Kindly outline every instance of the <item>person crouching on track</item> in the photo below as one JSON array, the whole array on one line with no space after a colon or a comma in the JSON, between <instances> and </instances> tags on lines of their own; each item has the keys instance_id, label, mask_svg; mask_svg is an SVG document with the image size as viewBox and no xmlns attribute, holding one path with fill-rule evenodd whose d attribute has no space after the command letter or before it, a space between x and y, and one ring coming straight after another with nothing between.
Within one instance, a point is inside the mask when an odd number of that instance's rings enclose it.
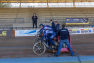
<instances>
[{"instance_id":1,"label":"person crouching on track","mask_svg":"<svg viewBox=\"0 0 94 63\"><path fill-rule=\"evenodd\" d=\"M53 28L48 25L43 25L43 24L41 24L38 26L41 28L40 30L43 33L43 37L41 38L41 42L47 35L48 43L50 45L50 43L51 43L52 45L54 45L54 48L56 48L56 46L53 41L52 41L55 36L57 34L53 31ZM49 43L49 42L51 42Z\"/></svg>"},{"instance_id":2,"label":"person crouching on track","mask_svg":"<svg viewBox=\"0 0 94 63\"><path fill-rule=\"evenodd\" d=\"M66 44L70 51L72 56L74 56L74 52L73 52L68 39L69 35L69 33L68 29L65 29L65 25L62 25L62 29L59 30L58 34L60 37L60 42L58 50L55 56L58 56L60 53L62 47L64 43Z\"/></svg>"}]
</instances>

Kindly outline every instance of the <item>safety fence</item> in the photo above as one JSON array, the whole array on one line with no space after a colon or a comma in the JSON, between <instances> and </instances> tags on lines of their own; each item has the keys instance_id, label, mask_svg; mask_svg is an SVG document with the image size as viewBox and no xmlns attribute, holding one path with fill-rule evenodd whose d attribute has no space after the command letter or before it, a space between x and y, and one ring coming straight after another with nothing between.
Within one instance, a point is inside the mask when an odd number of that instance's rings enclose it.
<instances>
[{"instance_id":1,"label":"safety fence","mask_svg":"<svg viewBox=\"0 0 94 63\"><path fill-rule=\"evenodd\" d=\"M4 37L5 36L15 36L13 37L20 36L35 36L39 30L0 30L0 36ZM70 34L83 34L94 33L94 28L70 28L72 29L68 29Z\"/></svg>"}]
</instances>

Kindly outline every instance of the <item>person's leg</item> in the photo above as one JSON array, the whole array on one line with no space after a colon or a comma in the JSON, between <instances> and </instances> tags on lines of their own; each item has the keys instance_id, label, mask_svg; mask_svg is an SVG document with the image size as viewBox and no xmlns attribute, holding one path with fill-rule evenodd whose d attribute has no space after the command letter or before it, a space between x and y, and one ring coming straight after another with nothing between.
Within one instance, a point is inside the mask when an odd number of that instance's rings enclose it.
<instances>
[{"instance_id":1,"label":"person's leg","mask_svg":"<svg viewBox=\"0 0 94 63\"><path fill-rule=\"evenodd\" d=\"M36 22L34 22L34 27L36 27Z\"/></svg>"},{"instance_id":2,"label":"person's leg","mask_svg":"<svg viewBox=\"0 0 94 63\"><path fill-rule=\"evenodd\" d=\"M33 29L34 27L34 20L33 22Z\"/></svg>"},{"instance_id":3,"label":"person's leg","mask_svg":"<svg viewBox=\"0 0 94 63\"><path fill-rule=\"evenodd\" d=\"M51 36L50 38L49 36L49 41L52 45L56 46L52 40Z\"/></svg>"},{"instance_id":4,"label":"person's leg","mask_svg":"<svg viewBox=\"0 0 94 63\"><path fill-rule=\"evenodd\" d=\"M74 53L71 47L68 39L67 39L65 43L69 49L69 51L70 51L72 56L74 56Z\"/></svg>"},{"instance_id":5,"label":"person's leg","mask_svg":"<svg viewBox=\"0 0 94 63\"><path fill-rule=\"evenodd\" d=\"M50 43L49 39L48 41L48 45L51 46Z\"/></svg>"},{"instance_id":6,"label":"person's leg","mask_svg":"<svg viewBox=\"0 0 94 63\"><path fill-rule=\"evenodd\" d=\"M37 27L37 21L36 23L36 29Z\"/></svg>"},{"instance_id":7,"label":"person's leg","mask_svg":"<svg viewBox=\"0 0 94 63\"><path fill-rule=\"evenodd\" d=\"M47 42L50 47L50 43L49 38L51 37L47 36Z\"/></svg>"},{"instance_id":8,"label":"person's leg","mask_svg":"<svg viewBox=\"0 0 94 63\"><path fill-rule=\"evenodd\" d=\"M57 39L58 37L58 32L56 32L56 42L59 40Z\"/></svg>"},{"instance_id":9,"label":"person's leg","mask_svg":"<svg viewBox=\"0 0 94 63\"><path fill-rule=\"evenodd\" d=\"M60 42L58 50L56 54L57 57L59 55L64 42L63 40L60 40Z\"/></svg>"},{"instance_id":10,"label":"person's leg","mask_svg":"<svg viewBox=\"0 0 94 63\"><path fill-rule=\"evenodd\" d=\"M56 46L53 41L54 37L55 37L56 33L54 32L49 39L51 43L55 46Z\"/></svg>"}]
</instances>

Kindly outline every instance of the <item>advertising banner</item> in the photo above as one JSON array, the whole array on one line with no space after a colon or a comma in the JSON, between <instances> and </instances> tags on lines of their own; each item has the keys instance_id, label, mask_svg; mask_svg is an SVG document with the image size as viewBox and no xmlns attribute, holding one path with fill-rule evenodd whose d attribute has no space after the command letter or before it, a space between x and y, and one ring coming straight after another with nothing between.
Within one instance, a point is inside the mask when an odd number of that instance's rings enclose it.
<instances>
[{"instance_id":1,"label":"advertising banner","mask_svg":"<svg viewBox=\"0 0 94 63\"><path fill-rule=\"evenodd\" d=\"M35 36L36 35L38 30L15 30L15 36Z\"/></svg>"},{"instance_id":2,"label":"advertising banner","mask_svg":"<svg viewBox=\"0 0 94 63\"><path fill-rule=\"evenodd\" d=\"M78 29L69 29L69 33L72 34L76 34L80 33L80 30Z\"/></svg>"},{"instance_id":3,"label":"advertising banner","mask_svg":"<svg viewBox=\"0 0 94 63\"><path fill-rule=\"evenodd\" d=\"M12 36L12 30L0 30L0 36Z\"/></svg>"},{"instance_id":4,"label":"advertising banner","mask_svg":"<svg viewBox=\"0 0 94 63\"><path fill-rule=\"evenodd\" d=\"M94 28L74 28L72 29L68 29L70 34L83 34L90 33L94 33ZM35 36L39 30L15 30L15 36ZM4 32L5 32L4 30L3 35L5 35Z\"/></svg>"},{"instance_id":5,"label":"advertising banner","mask_svg":"<svg viewBox=\"0 0 94 63\"><path fill-rule=\"evenodd\" d=\"M76 25L85 24L89 24L88 18L66 18L65 21L66 21L66 25Z\"/></svg>"},{"instance_id":6,"label":"advertising banner","mask_svg":"<svg viewBox=\"0 0 94 63\"><path fill-rule=\"evenodd\" d=\"M93 34L94 32L94 27L93 29Z\"/></svg>"},{"instance_id":7,"label":"advertising banner","mask_svg":"<svg viewBox=\"0 0 94 63\"><path fill-rule=\"evenodd\" d=\"M89 33L94 33L93 30L94 32L94 29L92 28L78 28L74 29L69 29L70 34L80 34Z\"/></svg>"},{"instance_id":8,"label":"advertising banner","mask_svg":"<svg viewBox=\"0 0 94 63\"><path fill-rule=\"evenodd\" d=\"M86 29L81 29L81 33L91 33L93 31L88 28Z\"/></svg>"},{"instance_id":9,"label":"advertising banner","mask_svg":"<svg viewBox=\"0 0 94 63\"><path fill-rule=\"evenodd\" d=\"M93 25L92 27L94 27Z\"/></svg>"}]
</instances>

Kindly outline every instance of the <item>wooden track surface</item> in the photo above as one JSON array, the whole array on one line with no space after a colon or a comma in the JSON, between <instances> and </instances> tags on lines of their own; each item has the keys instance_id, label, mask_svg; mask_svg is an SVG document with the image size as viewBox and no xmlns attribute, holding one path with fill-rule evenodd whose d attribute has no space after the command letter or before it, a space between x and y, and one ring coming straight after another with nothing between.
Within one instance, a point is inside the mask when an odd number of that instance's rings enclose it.
<instances>
[{"instance_id":1,"label":"wooden track surface","mask_svg":"<svg viewBox=\"0 0 94 63\"><path fill-rule=\"evenodd\" d=\"M33 45L33 41L35 37L0 37L0 58L22 58L23 57L27 58L31 57L29 58L34 57L49 57L47 56L52 57L53 57L53 53L48 51L48 50L42 55L38 56L34 54L32 49ZM94 34L82 34L80 35L71 35L71 39L72 45L76 51L80 56L85 56L94 55ZM62 53L61 52L60 57L66 56L70 56L72 54L68 53Z\"/></svg>"}]
</instances>

